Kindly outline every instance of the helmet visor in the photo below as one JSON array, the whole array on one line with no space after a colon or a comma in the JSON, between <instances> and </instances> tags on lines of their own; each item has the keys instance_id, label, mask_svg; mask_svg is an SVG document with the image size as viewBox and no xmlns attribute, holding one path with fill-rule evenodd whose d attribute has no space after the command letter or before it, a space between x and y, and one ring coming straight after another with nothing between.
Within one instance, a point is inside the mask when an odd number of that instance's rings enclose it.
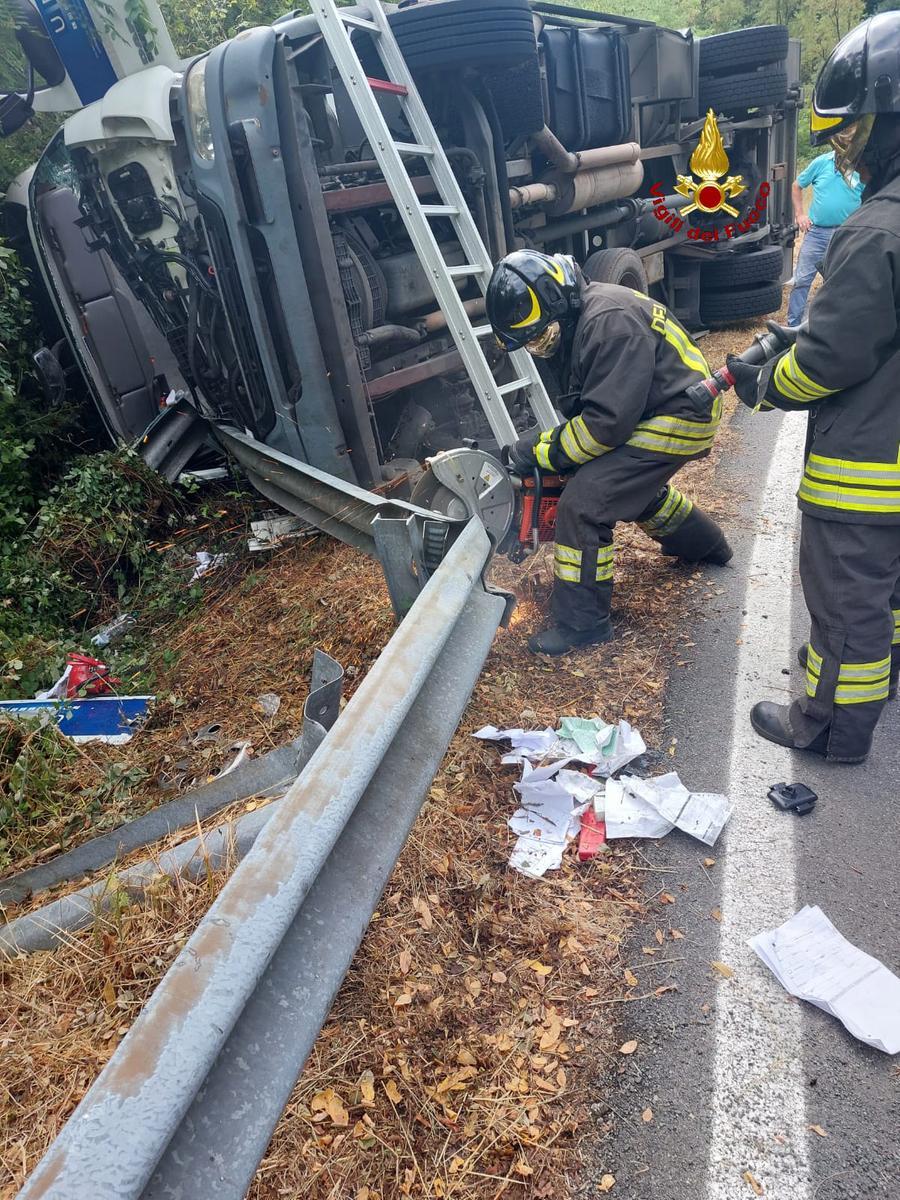
<instances>
[{"instance_id":1,"label":"helmet visor","mask_svg":"<svg viewBox=\"0 0 900 1200\"><path fill-rule=\"evenodd\" d=\"M552 321L539 336L525 344L525 348L534 358L551 358L556 352L561 342L561 326L559 321Z\"/></svg>"},{"instance_id":2,"label":"helmet visor","mask_svg":"<svg viewBox=\"0 0 900 1200\"><path fill-rule=\"evenodd\" d=\"M843 177L848 184L852 186L854 182L853 176L857 171L860 160L869 140L874 122L874 114L865 114L829 139L835 154L835 168Z\"/></svg>"}]
</instances>

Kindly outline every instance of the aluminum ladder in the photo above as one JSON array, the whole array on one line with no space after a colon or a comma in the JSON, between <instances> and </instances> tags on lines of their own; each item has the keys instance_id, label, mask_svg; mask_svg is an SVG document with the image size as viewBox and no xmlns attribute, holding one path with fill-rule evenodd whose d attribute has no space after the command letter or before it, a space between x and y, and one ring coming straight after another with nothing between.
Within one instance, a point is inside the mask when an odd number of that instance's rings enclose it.
<instances>
[{"instance_id":1,"label":"aluminum ladder","mask_svg":"<svg viewBox=\"0 0 900 1200\"><path fill-rule=\"evenodd\" d=\"M371 20L339 7L334 0L310 0L310 7L415 248L495 438L502 447L519 437L502 397L523 389L539 427L549 430L560 421L531 356L523 349L510 354L516 377L511 382L497 384L479 340L493 335L490 325L473 327L454 283L461 278L474 278L484 294L494 266L477 228L380 3L375 0L367 7ZM370 33L389 78L383 89L398 97L414 139L411 143L395 141L350 38L354 28ZM429 219L442 218L450 220L465 257L464 265L450 266L444 260ZM421 203L403 160L422 157L431 175L441 203Z\"/></svg>"}]
</instances>

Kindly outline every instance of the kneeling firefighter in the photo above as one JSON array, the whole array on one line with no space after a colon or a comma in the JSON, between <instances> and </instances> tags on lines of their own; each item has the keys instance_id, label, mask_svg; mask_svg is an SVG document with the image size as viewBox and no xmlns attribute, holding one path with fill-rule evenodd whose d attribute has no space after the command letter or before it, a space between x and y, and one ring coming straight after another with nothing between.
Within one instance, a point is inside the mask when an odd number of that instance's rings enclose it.
<instances>
[{"instance_id":1,"label":"kneeling firefighter","mask_svg":"<svg viewBox=\"0 0 900 1200\"><path fill-rule=\"evenodd\" d=\"M862 205L834 234L822 267L824 282L811 305L808 323L788 350L759 368L728 358L739 396L748 406L805 411L810 414L809 448L798 496L801 518L800 575L811 622L811 638L798 655L806 668L806 696L788 707L763 701L752 708L751 721L760 735L779 744L818 753L838 762L861 762L869 752L876 724L900 672L900 214L900 12L888 12L870 18L841 40L820 72L812 101L811 138L814 145L833 143L836 167L848 179L856 169L865 185Z\"/></svg>"},{"instance_id":2,"label":"kneeling firefighter","mask_svg":"<svg viewBox=\"0 0 900 1200\"><path fill-rule=\"evenodd\" d=\"M486 293L487 317L500 343L509 351L523 347L537 357L557 359L560 379L569 391L556 401L567 420L553 429L526 436L509 447L508 462L514 471L575 472L567 481L557 511L554 582L551 606L554 625L528 641L533 652L555 655L613 638L609 616L613 585L613 529L618 521L635 521L670 554L691 562L726 563L733 554L719 526L668 481L686 462L708 455L721 417L721 399L689 400L685 390L709 373L703 354L661 304L624 286L588 282L571 259L523 249L506 256L495 268Z\"/></svg>"}]
</instances>

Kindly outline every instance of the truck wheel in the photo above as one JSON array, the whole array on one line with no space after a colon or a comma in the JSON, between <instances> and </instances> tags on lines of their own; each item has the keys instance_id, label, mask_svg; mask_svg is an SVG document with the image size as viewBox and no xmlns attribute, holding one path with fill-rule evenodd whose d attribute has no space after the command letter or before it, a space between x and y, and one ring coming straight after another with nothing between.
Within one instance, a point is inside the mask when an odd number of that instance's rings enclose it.
<instances>
[{"instance_id":1,"label":"truck wheel","mask_svg":"<svg viewBox=\"0 0 900 1200\"><path fill-rule=\"evenodd\" d=\"M512 63L527 59L537 54L532 13L527 0L432 0L398 10L390 16L392 30L409 66L416 70L464 65Z\"/></svg>"},{"instance_id":2,"label":"truck wheel","mask_svg":"<svg viewBox=\"0 0 900 1200\"><path fill-rule=\"evenodd\" d=\"M699 42L699 70L701 76L730 74L743 67L752 68L784 60L788 53L789 31L785 25L763 25L701 38Z\"/></svg>"},{"instance_id":3,"label":"truck wheel","mask_svg":"<svg viewBox=\"0 0 900 1200\"><path fill-rule=\"evenodd\" d=\"M648 281L641 258L634 250L624 249L602 249L590 255L585 261L582 267L583 275L592 282L603 282L617 284L646 294L648 290Z\"/></svg>"},{"instance_id":4,"label":"truck wheel","mask_svg":"<svg viewBox=\"0 0 900 1200\"><path fill-rule=\"evenodd\" d=\"M699 104L701 112L711 108L714 112L729 116L749 109L778 104L787 97L787 74L785 70L769 70L757 72L718 77L701 78L699 86Z\"/></svg>"},{"instance_id":5,"label":"truck wheel","mask_svg":"<svg viewBox=\"0 0 900 1200\"><path fill-rule=\"evenodd\" d=\"M737 290L701 290L700 303L700 316L703 323L710 326L721 326L749 318L777 311L782 306L782 285L772 282L757 284Z\"/></svg>"},{"instance_id":6,"label":"truck wheel","mask_svg":"<svg viewBox=\"0 0 900 1200\"><path fill-rule=\"evenodd\" d=\"M769 246L747 253L722 255L701 265L701 287L710 289L739 288L750 284L775 282L780 280L783 264L783 252L781 246Z\"/></svg>"}]
</instances>

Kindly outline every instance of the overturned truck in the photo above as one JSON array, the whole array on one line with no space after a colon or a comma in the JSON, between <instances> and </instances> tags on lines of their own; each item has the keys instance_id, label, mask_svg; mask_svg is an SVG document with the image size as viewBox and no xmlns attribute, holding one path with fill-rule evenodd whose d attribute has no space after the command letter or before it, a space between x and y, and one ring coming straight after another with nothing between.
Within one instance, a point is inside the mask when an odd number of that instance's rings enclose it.
<instances>
[{"instance_id":1,"label":"overturned truck","mask_svg":"<svg viewBox=\"0 0 900 1200\"><path fill-rule=\"evenodd\" d=\"M652 293L694 330L775 311L790 267L795 233L789 194L795 163L800 48L781 26L757 27L700 39L638 19L529 0L435 0L339 10L346 40L325 35L337 15L330 2L245 32L186 64L158 62L124 77L66 121L35 168L9 191L6 227L35 254L61 329L37 365L54 395L84 380L115 438L135 443L156 467L175 475L213 438L240 457L256 483L272 497L315 520L317 501L292 504L286 480L299 463L347 486L401 495L426 457L475 441L489 449L546 416L561 385L544 366L525 374L485 336L483 292L488 279L446 190L456 188L489 262L522 245L574 255L588 276ZM410 93L424 103L437 145L422 145L411 126ZM388 137L373 139L363 110L374 102ZM434 239L426 245L414 227L424 214ZM399 51L410 85L399 84L394 52Z\"/></svg>"}]
</instances>

